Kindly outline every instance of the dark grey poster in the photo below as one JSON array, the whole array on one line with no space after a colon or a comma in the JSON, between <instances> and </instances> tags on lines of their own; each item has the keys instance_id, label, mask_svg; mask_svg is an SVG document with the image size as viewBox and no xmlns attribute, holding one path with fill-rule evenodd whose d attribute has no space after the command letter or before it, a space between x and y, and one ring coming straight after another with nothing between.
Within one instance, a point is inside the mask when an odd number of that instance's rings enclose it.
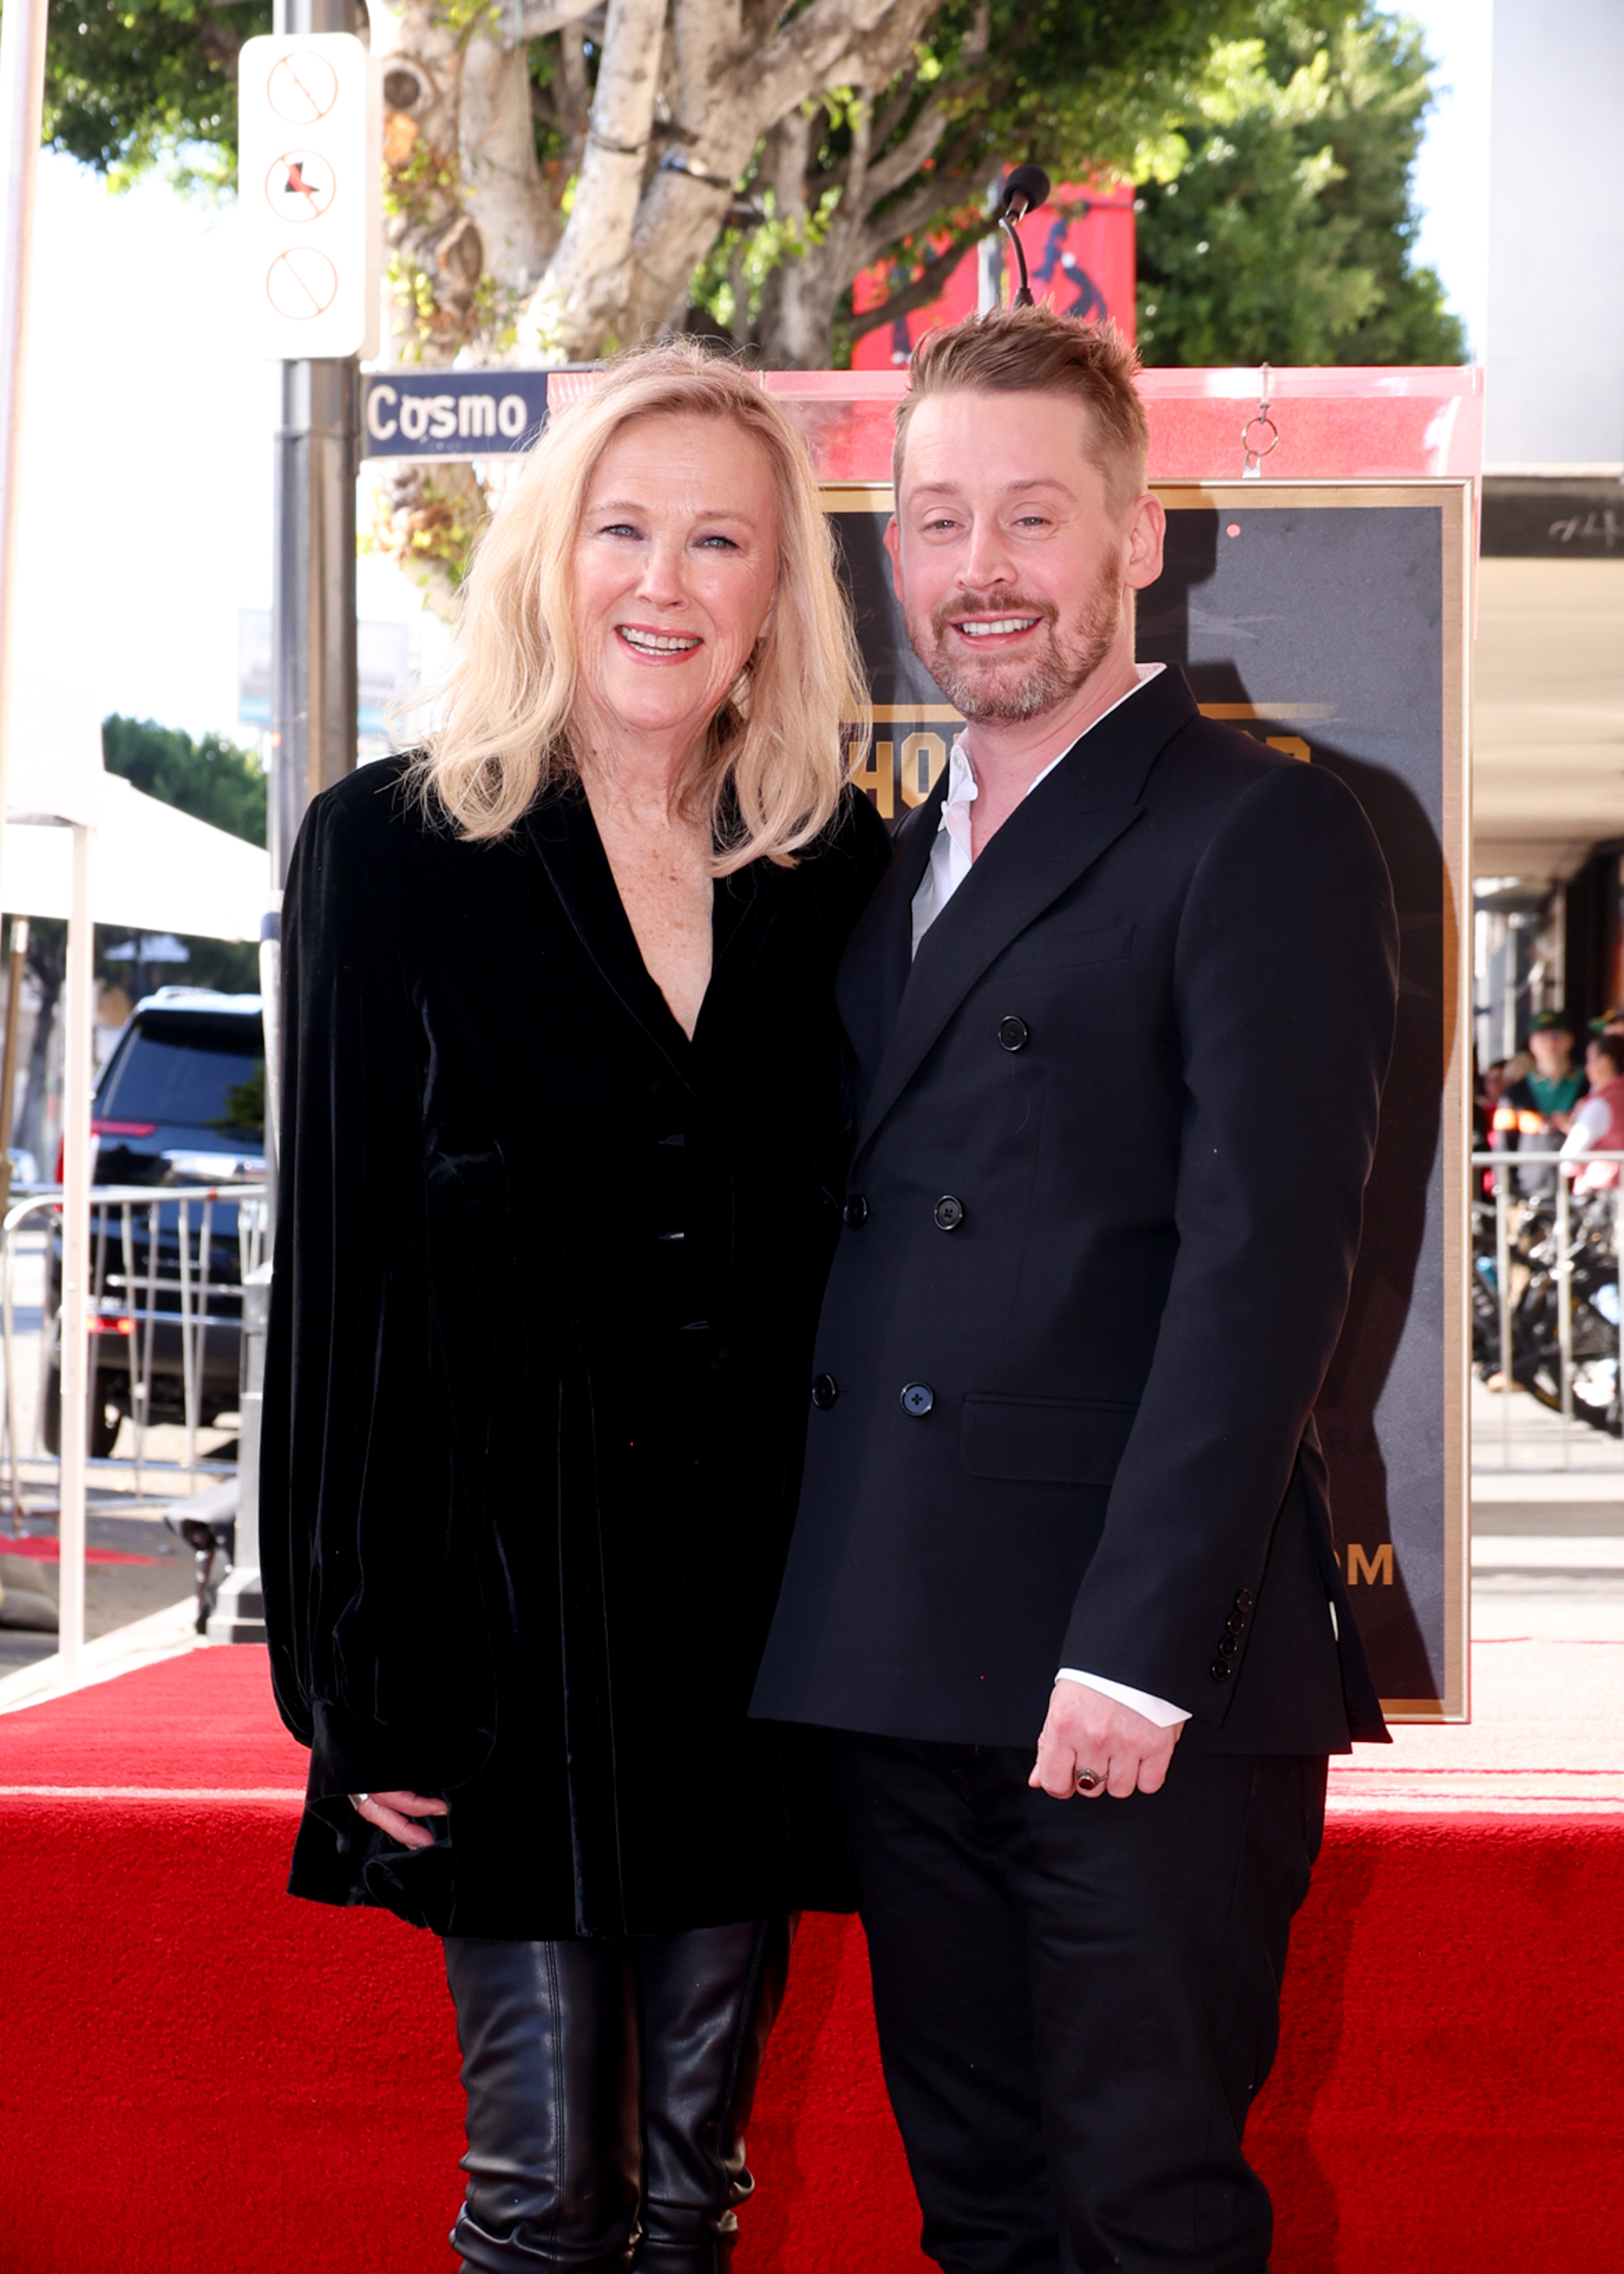
<instances>
[{"instance_id":1,"label":"dark grey poster","mask_svg":"<svg viewBox=\"0 0 1624 2274\"><path fill-rule=\"evenodd\" d=\"M1469 908L1465 707L1470 485L1171 485L1158 491L1169 515L1165 574L1139 600L1139 656L1182 666L1203 710L1342 778L1363 803L1386 853L1400 914L1402 963L1400 1020L1350 1315L1316 1413L1331 1472L1337 1547L1385 1701L1397 1717L1464 1717L1469 1563L1464 1388L1465 1096L1461 1056L1469 1047L1459 911ZM884 485L828 486L824 501L837 520L876 704L875 747L859 780L893 824L930 792L959 721L909 650L881 542L891 499ZM1282 1112L1290 1113L1292 1037L1276 1036Z\"/></svg>"}]
</instances>

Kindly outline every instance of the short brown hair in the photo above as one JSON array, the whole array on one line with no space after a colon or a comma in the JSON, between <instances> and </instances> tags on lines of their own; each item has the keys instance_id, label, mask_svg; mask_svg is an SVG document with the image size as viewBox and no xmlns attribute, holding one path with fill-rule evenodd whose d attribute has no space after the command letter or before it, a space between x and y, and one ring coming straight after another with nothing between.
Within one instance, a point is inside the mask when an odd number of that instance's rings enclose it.
<instances>
[{"instance_id":1,"label":"short brown hair","mask_svg":"<svg viewBox=\"0 0 1624 2274\"><path fill-rule=\"evenodd\" d=\"M1134 383L1139 357L1113 325L1085 326L1040 303L1029 307L990 310L968 316L956 325L928 332L913 351L909 387L896 413L892 484L899 494L907 426L921 401L951 392L1072 395L1091 413L1085 454L1103 475L1112 510L1123 512L1144 489L1149 435L1146 414Z\"/></svg>"}]
</instances>

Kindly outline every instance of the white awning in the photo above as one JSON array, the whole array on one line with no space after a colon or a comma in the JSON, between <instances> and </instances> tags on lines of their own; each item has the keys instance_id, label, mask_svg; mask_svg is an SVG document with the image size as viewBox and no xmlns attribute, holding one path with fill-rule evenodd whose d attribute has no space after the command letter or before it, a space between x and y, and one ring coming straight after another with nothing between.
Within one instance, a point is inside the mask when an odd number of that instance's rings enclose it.
<instances>
[{"instance_id":1,"label":"white awning","mask_svg":"<svg viewBox=\"0 0 1624 2274\"><path fill-rule=\"evenodd\" d=\"M268 900L268 858L263 850L140 792L121 777L103 773L93 798L75 797L85 818L94 818L91 857L91 912L94 922L149 933L171 932L229 940L257 940ZM71 910L71 829L48 817L28 818L13 803L0 847L0 910L6 914L65 918Z\"/></svg>"}]
</instances>

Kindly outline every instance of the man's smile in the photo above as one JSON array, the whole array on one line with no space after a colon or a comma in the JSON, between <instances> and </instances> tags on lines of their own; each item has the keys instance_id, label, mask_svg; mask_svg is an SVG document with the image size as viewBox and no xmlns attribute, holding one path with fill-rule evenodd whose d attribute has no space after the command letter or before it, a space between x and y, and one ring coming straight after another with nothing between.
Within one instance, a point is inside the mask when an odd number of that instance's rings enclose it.
<instances>
[{"instance_id":1,"label":"man's smile","mask_svg":"<svg viewBox=\"0 0 1624 2274\"><path fill-rule=\"evenodd\" d=\"M959 618L953 620L952 629L966 638L979 641L1021 636L1032 630L1042 619L1035 615L1011 615L992 619Z\"/></svg>"}]
</instances>

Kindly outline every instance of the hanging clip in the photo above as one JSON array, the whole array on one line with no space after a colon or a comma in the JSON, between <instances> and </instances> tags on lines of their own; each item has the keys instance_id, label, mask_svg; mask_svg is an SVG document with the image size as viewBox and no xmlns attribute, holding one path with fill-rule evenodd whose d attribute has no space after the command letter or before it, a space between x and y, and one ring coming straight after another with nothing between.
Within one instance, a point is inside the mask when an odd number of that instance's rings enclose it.
<instances>
[{"instance_id":1,"label":"hanging clip","mask_svg":"<svg viewBox=\"0 0 1624 2274\"><path fill-rule=\"evenodd\" d=\"M1258 410L1243 428L1241 437L1244 456L1242 479L1261 480L1261 460L1276 449L1280 439L1277 426L1270 416L1269 388L1270 368L1266 363L1260 366L1260 392ZM1261 439L1261 430L1267 430L1267 440Z\"/></svg>"}]
</instances>

